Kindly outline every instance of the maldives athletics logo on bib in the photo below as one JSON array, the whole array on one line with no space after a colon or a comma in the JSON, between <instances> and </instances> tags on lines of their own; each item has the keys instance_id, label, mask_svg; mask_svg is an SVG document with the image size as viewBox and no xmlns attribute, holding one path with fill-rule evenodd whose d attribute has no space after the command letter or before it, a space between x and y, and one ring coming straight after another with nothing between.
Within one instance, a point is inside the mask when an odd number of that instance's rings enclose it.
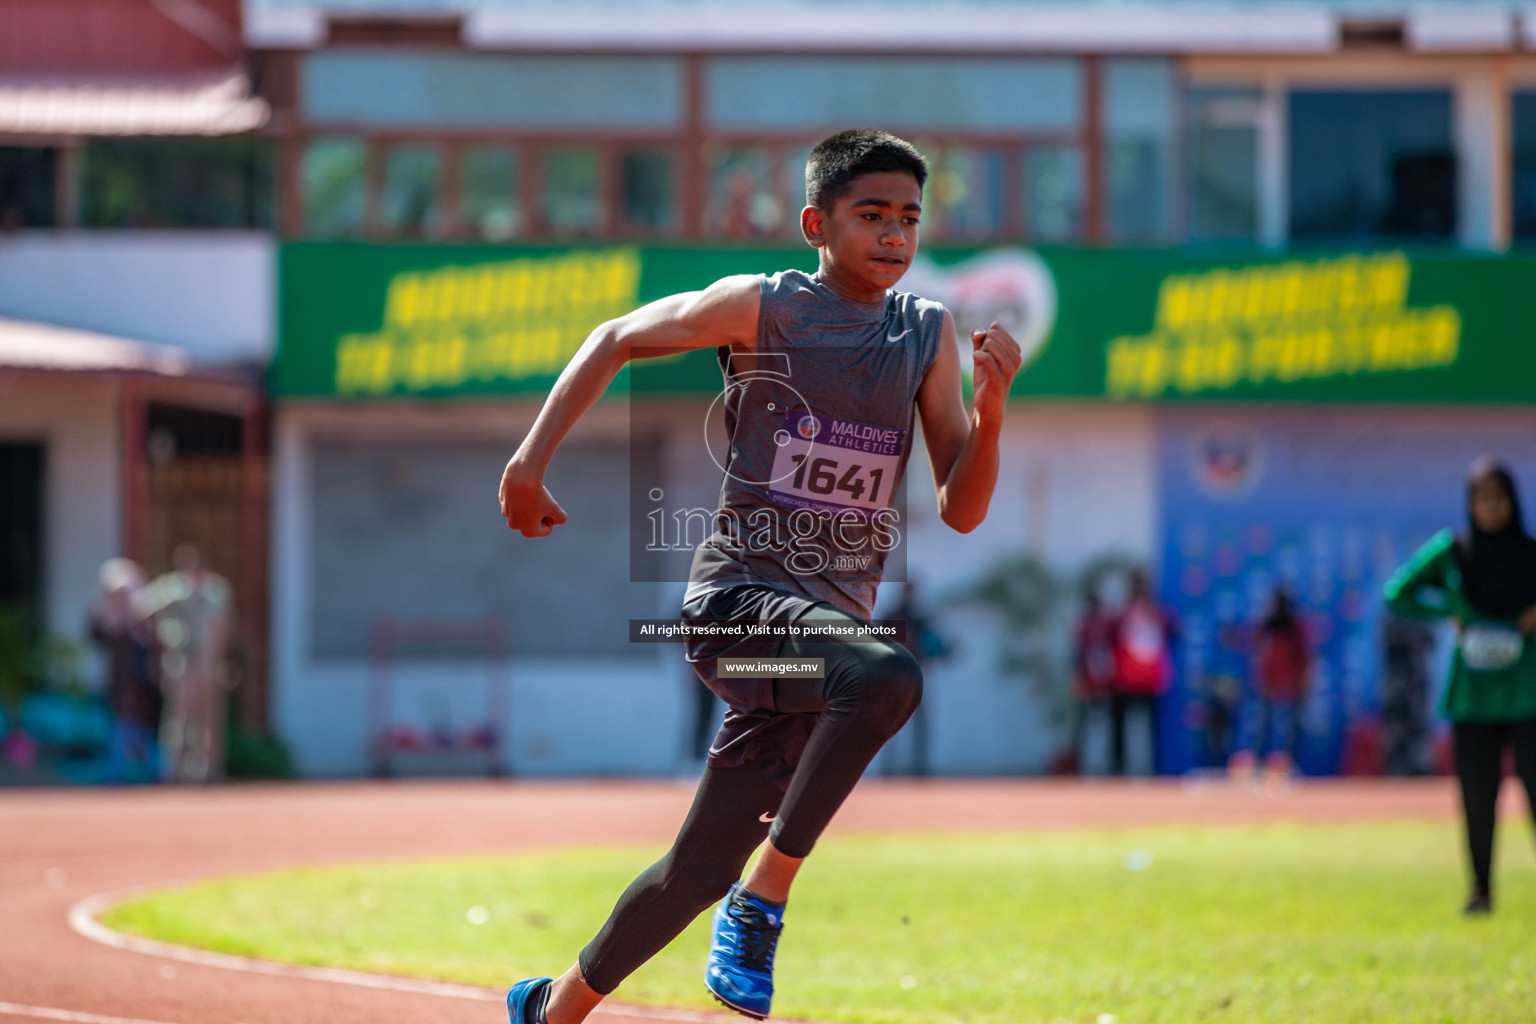
<instances>
[{"instance_id":1,"label":"maldives athletics logo on bib","mask_svg":"<svg viewBox=\"0 0 1536 1024\"><path fill-rule=\"evenodd\" d=\"M776 452L769 491L772 500L782 507L832 513L848 511L864 519L889 506L905 444L906 431L825 415L819 416L804 407L788 409L779 437L783 439Z\"/></svg>"}]
</instances>

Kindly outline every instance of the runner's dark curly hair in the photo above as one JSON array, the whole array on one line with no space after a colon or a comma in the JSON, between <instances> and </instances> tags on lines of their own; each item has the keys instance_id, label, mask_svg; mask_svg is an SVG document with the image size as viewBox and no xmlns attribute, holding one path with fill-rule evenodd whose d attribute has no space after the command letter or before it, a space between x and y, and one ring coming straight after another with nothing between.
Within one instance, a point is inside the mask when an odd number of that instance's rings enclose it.
<instances>
[{"instance_id":1,"label":"runner's dark curly hair","mask_svg":"<svg viewBox=\"0 0 1536 1024\"><path fill-rule=\"evenodd\" d=\"M823 140L811 151L806 167L806 188L808 204L824 211L847 192L854 178L867 173L894 171L911 173L921 189L928 174L927 162L912 144L887 132L868 129L855 129L838 133Z\"/></svg>"}]
</instances>

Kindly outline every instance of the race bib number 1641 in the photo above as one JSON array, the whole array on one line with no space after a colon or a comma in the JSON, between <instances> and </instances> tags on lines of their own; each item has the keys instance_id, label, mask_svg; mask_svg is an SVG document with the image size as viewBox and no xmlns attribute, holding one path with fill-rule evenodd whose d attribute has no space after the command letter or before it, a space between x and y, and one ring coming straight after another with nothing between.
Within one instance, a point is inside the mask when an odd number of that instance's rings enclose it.
<instances>
[{"instance_id":1,"label":"race bib number 1641","mask_svg":"<svg viewBox=\"0 0 1536 1024\"><path fill-rule=\"evenodd\" d=\"M779 440L789 439L776 449L769 494L777 504L791 508L806 508L833 514L850 508L866 516L889 505L903 449L905 431L815 414L802 407L788 410Z\"/></svg>"}]
</instances>

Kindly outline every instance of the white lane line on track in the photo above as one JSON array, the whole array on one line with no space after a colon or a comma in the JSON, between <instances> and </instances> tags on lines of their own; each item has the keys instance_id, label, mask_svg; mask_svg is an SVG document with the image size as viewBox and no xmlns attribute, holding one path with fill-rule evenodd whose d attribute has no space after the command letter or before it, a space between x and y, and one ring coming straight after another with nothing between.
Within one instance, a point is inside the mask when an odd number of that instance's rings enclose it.
<instances>
[{"instance_id":1,"label":"white lane line on track","mask_svg":"<svg viewBox=\"0 0 1536 1024\"><path fill-rule=\"evenodd\" d=\"M154 891L185 885L190 881L172 881L108 891L81 899L68 911L68 923L74 931L87 939L113 948L198 965L264 975L327 982L424 995L504 1003L505 992L473 986L383 975L342 969L293 965L181 946L122 933L103 925L97 917L118 902ZM723 1015L605 1003L598 1012L609 1016L634 1018L672 1024L720 1024ZM164 1022L135 1021L86 1015L47 1018L93 1024L160 1024Z\"/></svg>"},{"instance_id":2,"label":"white lane line on track","mask_svg":"<svg viewBox=\"0 0 1536 1024\"><path fill-rule=\"evenodd\" d=\"M0 1002L0 1015L28 1017L40 1019L70 1022L77 1024L165 1024L159 1022L86 1013L43 1007L29 1006L4 1002Z\"/></svg>"},{"instance_id":3,"label":"white lane line on track","mask_svg":"<svg viewBox=\"0 0 1536 1024\"><path fill-rule=\"evenodd\" d=\"M111 891L82 899L70 908L68 918L71 928L86 938L114 948L200 965L274 976L332 982L370 988L484 1001L499 1001L505 997L492 990L473 986L396 977L342 969L293 965L191 948L121 933L101 924L97 916L113 905L133 896L183 883L170 883Z\"/></svg>"}]
</instances>

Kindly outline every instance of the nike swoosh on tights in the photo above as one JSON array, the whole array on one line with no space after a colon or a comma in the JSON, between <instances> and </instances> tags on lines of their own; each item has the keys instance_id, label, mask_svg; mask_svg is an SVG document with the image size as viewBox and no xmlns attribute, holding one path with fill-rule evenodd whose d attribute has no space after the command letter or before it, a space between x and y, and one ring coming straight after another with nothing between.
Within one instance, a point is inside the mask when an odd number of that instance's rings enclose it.
<instances>
[{"instance_id":1,"label":"nike swoosh on tights","mask_svg":"<svg viewBox=\"0 0 1536 1024\"><path fill-rule=\"evenodd\" d=\"M766 812L760 815L759 821L766 823L769 823L775 820L776 815Z\"/></svg>"}]
</instances>

